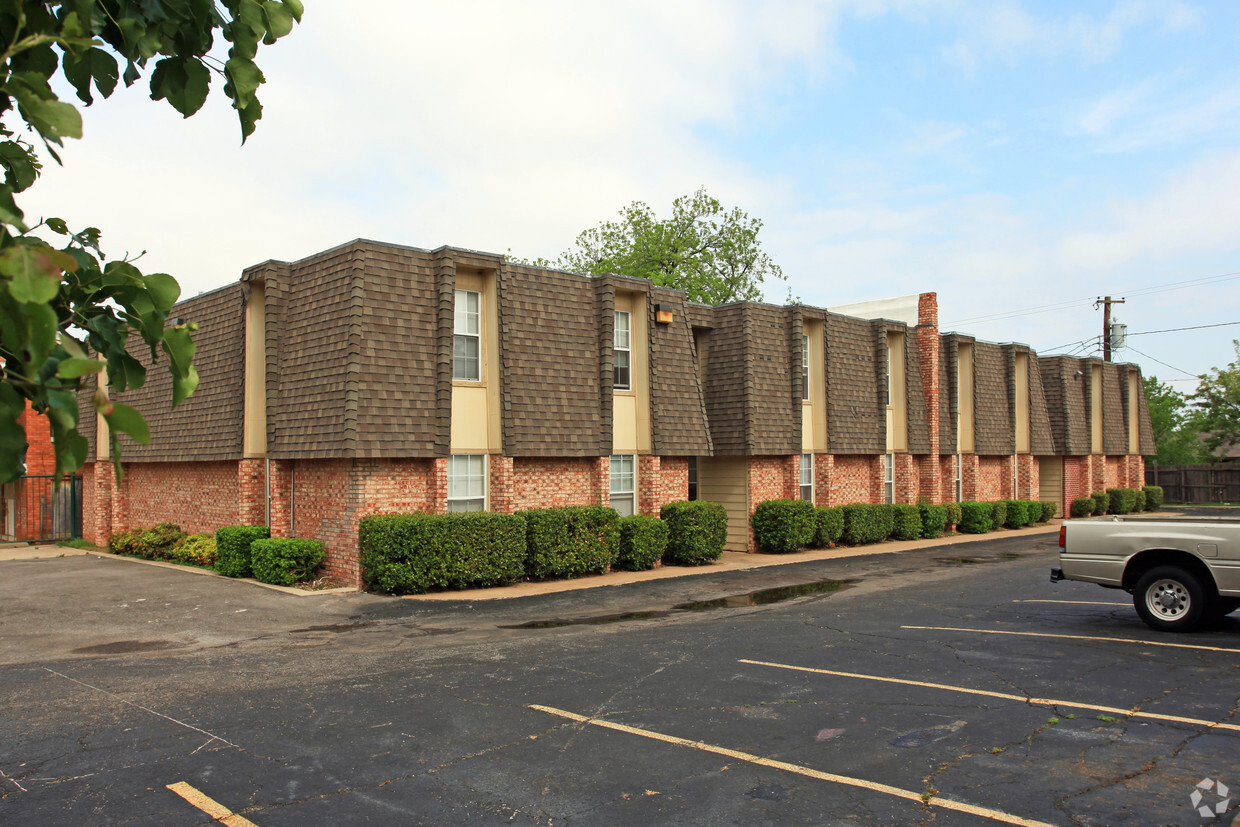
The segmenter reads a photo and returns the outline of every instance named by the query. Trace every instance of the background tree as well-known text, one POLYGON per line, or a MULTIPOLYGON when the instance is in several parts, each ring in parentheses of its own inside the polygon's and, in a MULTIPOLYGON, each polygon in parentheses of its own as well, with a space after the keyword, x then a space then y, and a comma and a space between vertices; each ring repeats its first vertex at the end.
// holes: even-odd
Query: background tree
POLYGON ((1208 461, 1209 456, 1201 440, 1199 414, 1190 404, 1187 396, 1151 375, 1143 379, 1152 428, 1157 447, 1156 462, 1160 465, 1196 464, 1208 461))
POLYGON ((128 260, 106 262, 95 227, 73 231, 58 217, 28 224, 14 197, 37 181, 42 163, 34 141, 59 164, 56 147, 83 134, 78 107, 59 98, 52 82, 63 79, 85 105, 110 96, 120 82, 131 86, 149 67, 151 99, 165 100, 186 118, 198 111, 207 98, 213 74, 224 78, 223 92, 238 112, 243 143, 263 111, 255 93, 265 79, 254 60, 260 44, 271 44, 291 31, 304 12, 300 0, 0 0, 0 166, 5 176, 0 188, 0 461, 0 484, 22 474, 27 440, 18 420, 28 401, 36 412, 48 416, 54 441, 57 476, 77 469, 87 460, 87 442, 77 431, 79 390, 106 366, 108 380, 93 394, 94 407, 108 420, 117 477, 121 467, 116 434, 124 432, 140 443, 149 441, 148 427, 139 411, 109 399, 109 392, 141 387, 147 370, 127 349, 140 340, 155 363, 163 351, 171 371, 174 407, 191 394, 197 385, 191 324, 165 328, 166 316, 181 292, 176 280, 167 274, 144 275, 128 260), (217 34, 231 45, 223 61, 212 52, 217 34), (36 230, 61 238, 60 250, 33 234, 36 230))
POLYGON ((1211 373, 1201 375, 1197 391, 1190 397, 1199 415, 1199 425, 1203 435, 1203 441, 1213 460, 1219 450, 1240 444, 1240 340, 1233 340, 1236 357, 1226 368, 1212 368, 1211 373))
POLYGON ((575 246, 554 262, 543 260, 532 262, 592 275, 609 272, 648 279, 654 283, 684 290, 690 300, 711 304, 762 299, 762 283, 768 278, 787 281, 780 267, 762 250, 758 235, 763 223, 735 207, 729 210, 700 188, 694 194, 674 199, 671 216, 660 220, 644 202, 635 202, 619 211, 619 221, 605 221, 597 227, 583 231, 576 239, 575 246))

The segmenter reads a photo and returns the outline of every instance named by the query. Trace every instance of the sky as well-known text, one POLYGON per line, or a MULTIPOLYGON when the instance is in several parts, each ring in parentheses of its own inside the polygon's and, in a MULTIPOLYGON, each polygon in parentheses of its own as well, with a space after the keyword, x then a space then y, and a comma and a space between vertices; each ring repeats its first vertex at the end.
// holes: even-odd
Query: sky
POLYGON ((29 219, 57 215, 75 227, 98 226, 110 257, 136 256, 143 272, 171 272, 187 297, 236 281, 244 268, 269 259, 296 260, 359 237, 425 248, 448 246, 555 259, 579 234, 639 200, 666 216, 674 198, 700 189, 764 222, 760 239, 789 281, 767 284, 766 301, 833 306, 929 291, 938 293, 940 327, 990 341, 1027 343, 1040 353, 1100 354, 1101 296, 1125 299, 1112 312, 1128 328, 1128 346, 1113 354, 1187 393, 1197 375, 1235 360, 1240 314, 1240 4, 1225 1, 1008 2, 1004 0, 828 0, 822 2, 635 0, 625 3, 307 0, 303 23, 260 55, 264 115, 244 147, 235 115, 220 91, 190 120, 150 98, 145 79, 84 110, 84 139, 69 144, 21 203, 29 219))

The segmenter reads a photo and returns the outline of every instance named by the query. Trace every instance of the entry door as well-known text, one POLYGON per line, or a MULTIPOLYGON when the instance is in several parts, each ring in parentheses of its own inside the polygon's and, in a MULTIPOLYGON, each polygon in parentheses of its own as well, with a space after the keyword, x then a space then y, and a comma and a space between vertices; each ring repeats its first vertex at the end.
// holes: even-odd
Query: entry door
POLYGON ((1063 494, 1063 458, 1059 456, 1038 457, 1040 482, 1039 499, 1043 501, 1050 501, 1058 503, 1057 517, 1067 517, 1063 494))
POLYGON ((15 539, 16 529, 16 484, 7 484, 2 486, 3 492, 3 508, 4 516, 3 525, 4 539, 15 539))

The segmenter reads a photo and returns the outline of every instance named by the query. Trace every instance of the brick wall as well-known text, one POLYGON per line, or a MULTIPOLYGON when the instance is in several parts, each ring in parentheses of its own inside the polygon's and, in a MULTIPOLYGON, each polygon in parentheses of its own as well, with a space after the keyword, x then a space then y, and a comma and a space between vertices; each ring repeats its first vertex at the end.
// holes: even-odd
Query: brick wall
POLYGON ((214 532, 218 527, 239 523, 237 461, 219 461, 194 463, 125 463, 123 483, 113 495, 112 516, 112 531, 136 527, 149 527, 166 521, 175 523, 188 533, 214 532))
POLYGON ((915 457, 909 454, 895 454, 893 458, 894 464, 894 476, 894 503, 914 504, 918 501, 920 485, 920 476, 915 457))
POLYGON ((884 501, 883 482, 883 455, 837 455, 833 457, 832 469, 824 503, 819 495, 820 504, 834 506, 866 502, 880 503, 884 501))
MULTIPOLYGON (((46 416, 36 414, 27 402, 25 409, 18 419, 25 432, 28 445, 26 453, 26 473, 30 475, 50 475, 55 473, 55 459, 50 430, 50 425, 46 416)), ((89 409, 84 415, 93 415, 93 409, 89 409)))
POLYGON ((513 510, 583 505, 608 504, 609 492, 608 458, 541 458, 520 457, 513 459, 512 484, 513 510))
MULTIPOLYGON (((776 499, 799 499, 799 468, 800 454, 785 456, 757 456, 749 458, 748 469, 749 510, 751 515, 760 502, 776 499)), ((756 551, 757 547, 753 535, 752 524, 749 528, 749 551, 756 551)))
POLYGON ((662 506, 669 502, 686 500, 688 496, 688 459, 684 457, 666 457, 643 455, 638 457, 638 480, 637 484, 639 505, 638 513, 653 516, 659 516, 662 506))
POLYGON ((976 463, 976 483, 968 499, 979 501, 990 501, 1009 498, 1012 487, 1011 472, 1011 456, 973 456, 976 463))

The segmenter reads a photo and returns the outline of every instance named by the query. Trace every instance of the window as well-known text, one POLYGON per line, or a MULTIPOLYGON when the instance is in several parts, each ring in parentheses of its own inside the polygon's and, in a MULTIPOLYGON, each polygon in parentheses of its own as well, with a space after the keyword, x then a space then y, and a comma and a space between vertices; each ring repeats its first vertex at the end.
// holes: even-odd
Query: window
POLYGON ((888 453, 884 455, 884 502, 888 504, 894 503, 894 454, 888 453))
POLYGON ((617 390, 628 390, 632 389, 631 380, 631 314, 626 311, 614 311, 614 365, 613 388, 617 390))
POLYGON ((813 454, 800 454, 800 499, 812 503, 814 499, 813 482, 813 454))
POLYGON ((688 457, 688 493, 687 500, 694 501, 698 499, 698 462, 697 457, 688 457))
POLYGON ((480 381, 480 294, 476 291, 456 290, 454 309, 453 370, 453 380, 480 381))
POLYGON ((802 334, 802 400, 808 400, 811 398, 810 393, 810 349, 809 344, 810 340, 809 336, 802 334))
POLYGON ((610 494, 611 506, 622 516, 631 516, 635 513, 635 455, 626 454, 624 455, 611 455, 610 460, 610 494))
POLYGON ((486 511, 486 455, 477 455, 453 455, 448 458, 448 487, 447 506, 449 512, 486 511))
POLYGON ((954 456, 954 493, 956 502, 962 502, 962 456, 958 454, 954 456))

